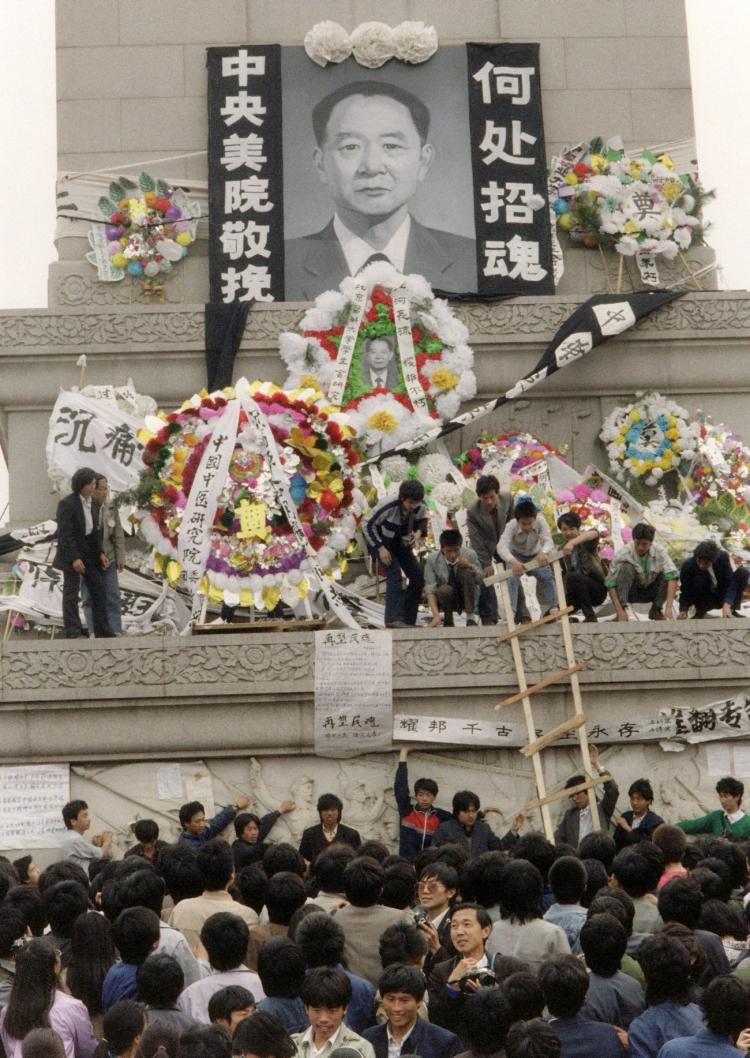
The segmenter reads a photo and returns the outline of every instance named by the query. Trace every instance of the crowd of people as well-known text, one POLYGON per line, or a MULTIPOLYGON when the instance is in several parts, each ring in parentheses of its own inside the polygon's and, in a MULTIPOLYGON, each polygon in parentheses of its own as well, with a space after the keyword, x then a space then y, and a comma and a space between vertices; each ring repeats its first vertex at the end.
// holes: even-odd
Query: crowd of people
MULTIPOLYGON (((531 622, 519 578, 526 573, 536 580, 542 597, 542 616, 546 616, 559 602, 549 556, 556 550, 547 520, 530 497, 520 496, 513 501, 494 475, 481 476, 476 484, 477 499, 466 511, 468 547, 459 529, 447 528, 438 537, 438 549, 428 554, 423 568, 415 553, 428 533, 428 515, 423 484, 410 478, 401 483, 397 497, 383 501, 364 523, 364 537, 373 560, 386 570, 385 625, 391 628, 415 626, 421 597, 424 592, 431 617, 429 627, 453 626, 455 613, 465 613, 467 625, 493 625, 499 621, 495 589, 484 582, 504 567, 514 575, 508 580, 509 601, 517 623, 531 622)), ((665 546, 655 540, 655 529, 643 521, 632 528, 632 540, 616 551, 609 565, 599 555, 600 537, 596 529, 584 529, 579 514, 570 510, 559 515, 557 522, 564 562, 564 588, 567 605, 585 622, 598 622, 597 610, 609 599, 618 622, 632 619, 632 603, 649 603, 648 620, 672 620, 679 587, 679 619, 704 618, 714 609, 724 617, 743 617, 740 607, 750 574, 744 564, 734 565, 729 555, 710 539, 700 542, 678 571, 665 546)))
POLYGON ((115 860, 111 832, 89 837, 92 813, 81 799, 62 808, 66 832, 61 858, 40 872, 30 856, 0 863, 0 1042, 6 1058, 383 1058, 579 1058, 694 1058, 743 1054, 750 1046, 749 864, 750 818, 742 810, 743 783, 729 776, 716 783, 720 807, 700 818, 669 825, 653 809, 654 792, 646 778, 629 786, 630 810, 617 814, 618 787, 592 745, 591 759, 603 782, 579 791, 583 776, 569 778, 570 799, 551 842, 517 816, 504 836, 493 832, 473 791, 456 791, 450 811, 439 808, 436 780, 422 776, 410 791, 407 750, 399 755, 394 790, 401 820, 399 853, 343 824, 344 804, 332 792, 318 798, 319 823, 306 829, 298 847, 266 840, 280 815, 295 808, 292 800, 260 819, 244 795, 209 820, 200 802, 188 802, 178 811, 181 831, 175 844, 160 839, 157 822, 144 818, 134 825, 135 844, 115 860))

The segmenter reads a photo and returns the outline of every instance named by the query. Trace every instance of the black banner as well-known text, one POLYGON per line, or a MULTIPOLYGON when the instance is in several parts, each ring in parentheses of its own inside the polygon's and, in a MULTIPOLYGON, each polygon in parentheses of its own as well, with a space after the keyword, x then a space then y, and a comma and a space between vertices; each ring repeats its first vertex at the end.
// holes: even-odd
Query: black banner
POLYGON ((208 83, 208 107, 209 243, 210 297, 212 302, 269 301, 284 299, 283 175, 281 129, 281 47, 277 45, 233 47, 216 47, 207 49, 208 83))
POLYGON ((553 294, 554 289, 539 62, 539 44, 530 43, 498 43, 494 44, 467 44, 469 98, 479 296, 489 298, 512 294, 553 294))

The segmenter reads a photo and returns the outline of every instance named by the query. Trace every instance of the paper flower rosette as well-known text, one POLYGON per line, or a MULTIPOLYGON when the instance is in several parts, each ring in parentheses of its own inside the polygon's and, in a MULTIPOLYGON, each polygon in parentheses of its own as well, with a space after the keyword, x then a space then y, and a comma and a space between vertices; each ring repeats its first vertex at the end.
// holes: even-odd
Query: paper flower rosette
MULTIPOLYGON (((314 567, 336 580, 346 568, 347 556, 354 548, 354 535, 366 503, 359 489, 358 465, 360 458, 349 419, 312 389, 284 391, 273 383, 243 383, 245 391, 267 418, 297 514, 315 557, 314 566, 305 548, 296 540, 279 500, 264 452, 264 444, 243 408, 240 412, 235 449, 210 531, 210 544, 205 573, 197 589, 212 601, 272 610, 280 600, 293 607, 316 585, 309 575, 314 567)), ((147 502, 141 513, 141 532, 154 551, 154 569, 174 586, 182 573, 178 540, 182 517, 204 451, 211 437, 215 420, 240 389, 239 383, 208 395, 204 390, 184 403, 179 410, 147 421, 141 494, 147 502)))
POLYGON ((584 149, 575 149, 554 168, 551 177, 551 202, 560 228, 588 247, 613 247, 621 255, 655 254, 672 260, 681 252, 703 242, 706 226, 702 219, 702 206, 713 196, 713 192, 706 192, 691 175, 677 173, 674 162, 668 154, 657 155, 646 149, 636 157, 629 157, 623 150, 605 146, 600 139, 595 139, 584 149))
POLYGON ((507 474, 512 478, 520 478, 530 483, 538 479, 534 472, 535 468, 542 472, 543 463, 547 456, 565 457, 562 452, 527 432, 517 432, 501 433, 494 437, 485 434, 470 448, 466 450, 457 457, 456 462, 463 475, 468 478, 474 478, 484 474, 495 473, 499 470, 507 474))
POLYGON ((635 403, 616 408, 604 421, 599 436, 606 448, 612 472, 620 480, 643 479, 648 486, 655 486, 669 473, 687 469, 696 454, 699 438, 699 423, 688 421, 688 412, 676 403, 656 392, 637 394, 635 403))
POLYGON ((716 424, 704 419, 700 424, 696 457, 687 475, 687 485, 695 502, 701 506, 728 494, 738 503, 746 503, 750 489, 750 448, 735 434, 722 424, 716 424))
POLYGON ((100 279, 113 280, 123 279, 128 274, 141 281, 142 292, 147 295, 154 294, 161 300, 161 284, 173 267, 187 255, 188 248, 195 239, 200 206, 180 190, 142 171, 138 184, 123 176, 109 185, 108 195, 100 197, 98 205, 106 224, 97 225, 88 236, 92 251, 86 255, 88 260, 97 266, 100 279))
POLYGON ((461 402, 472 398, 476 392, 472 350, 467 343, 468 332, 464 324, 454 316, 447 302, 434 297, 428 282, 418 275, 402 276, 388 263, 375 261, 354 278, 346 278, 338 291, 323 292, 300 322, 301 334, 286 332, 280 336, 280 353, 288 368, 285 387, 315 386, 330 394, 339 349, 353 306, 356 284, 367 284, 368 300, 361 320, 341 401, 342 408, 348 412, 359 437, 368 448, 389 447, 409 440, 458 413, 461 402), (371 389, 362 375, 363 341, 383 337, 396 346, 397 381, 392 387, 371 389), (405 290, 409 300, 410 332, 419 395, 425 394, 427 408, 415 410, 405 380, 405 365, 394 318, 393 293, 399 288, 405 290))

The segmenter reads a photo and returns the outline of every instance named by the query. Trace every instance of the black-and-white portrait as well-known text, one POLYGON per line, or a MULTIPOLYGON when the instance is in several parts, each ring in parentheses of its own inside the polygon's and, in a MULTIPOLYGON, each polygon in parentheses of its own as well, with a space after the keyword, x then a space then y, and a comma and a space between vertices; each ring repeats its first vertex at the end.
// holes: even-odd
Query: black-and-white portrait
MULTIPOLYGON (((282 50, 285 262, 285 299, 310 300, 362 269, 369 261, 387 259, 401 272, 423 274, 437 290, 475 291, 477 283, 473 187, 469 127, 466 54, 463 48, 444 48, 428 62, 414 68, 395 61, 371 72, 352 60, 322 69, 313 64, 300 47, 282 50)), ((372 388, 370 357, 362 357, 363 382, 372 388)), ((385 370, 396 373, 396 357, 392 356, 385 370)))
POLYGON ((380 388, 394 390, 400 382, 395 340, 395 335, 385 335, 366 339, 362 342, 361 351, 361 383, 364 390, 370 392, 380 388))

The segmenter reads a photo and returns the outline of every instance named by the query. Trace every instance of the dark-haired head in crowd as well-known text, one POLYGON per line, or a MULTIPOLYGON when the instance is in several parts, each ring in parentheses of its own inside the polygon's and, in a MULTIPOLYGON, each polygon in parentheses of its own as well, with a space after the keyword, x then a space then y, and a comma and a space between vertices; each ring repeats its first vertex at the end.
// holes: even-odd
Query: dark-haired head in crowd
POLYGON ((500 898, 501 918, 494 925, 487 944, 488 956, 500 953, 513 956, 528 964, 532 971, 536 972, 544 959, 555 953, 570 953, 570 947, 564 930, 554 923, 545 921, 542 916, 543 880, 540 871, 530 862, 519 859, 512 859, 503 877, 500 898))
POLYGON ((195 1026, 184 1033, 180 1038, 177 1058, 229 1058, 232 1053, 232 1041, 228 1033, 222 1026, 209 1024, 200 1024, 195 1026))
POLYGON ((210 916, 222 910, 241 917, 249 927, 257 926, 259 919, 257 913, 251 908, 233 900, 228 890, 234 881, 234 860, 230 846, 221 839, 213 839, 203 844, 197 853, 196 866, 204 889, 200 896, 181 900, 172 911, 170 923, 183 933, 189 945, 194 949, 199 939, 201 928, 210 916))
POLYGON ((381 902, 385 873, 381 865, 371 858, 361 856, 347 864, 343 875, 344 887, 348 905, 336 912, 336 922, 343 928, 345 939, 344 960, 349 969, 376 986, 383 968, 379 957, 378 944, 380 936, 387 927, 399 921, 414 921, 410 912, 383 906, 381 902))
POLYGON ((59 1034, 50 1028, 39 1028, 31 1031, 24 1039, 21 1046, 21 1058, 65 1058, 66 1054, 63 1042, 59 1034))
POLYGON ((143 907, 132 907, 121 912, 112 926, 112 936, 121 961, 111 966, 105 977, 102 989, 102 1007, 105 1012, 121 999, 138 998, 137 969, 158 946, 160 937, 160 925, 158 916, 150 909, 143 907))
POLYGON ((414 899, 416 886, 416 875, 413 865, 407 861, 401 861, 386 867, 384 873, 382 900, 384 906, 401 910, 411 907, 414 899))
POLYGON ((586 909, 581 905, 587 886, 587 873, 582 861, 573 855, 565 855, 555 860, 549 871, 549 885, 556 900, 547 910, 544 915, 544 920, 553 923, 563 929, 567 937, 571 952, 576 955, 580 954, 579 935, 586 918, 586 909))
POLYGON ((232 1039, 232 1054, 250 1058, 295 1058, 297 1048, 279 1019, 268 1013, 260 1011, 239 1023, 232 1039))
POLYGON ((268 847, 265 843, 265 839, 268 835, 281 815, 293 811, 296 806, 294 800, 288 799, 282 802, 277 810, 265 814, 262 818, 253 813, 241 812, 234 818, 234 826, 236 838, 232 845, 236 871, 260 861, 268 847))
POLYGON ((627 1053, 624 1044, 624 1034, 621 1038, 613 1025, 591 1020, 581 1014, 589 986, 589 976, 582 962, 571 955, 559 955, 552 957, 543 963, 539 971, 539 981, 547 1008, 552 1018, 551 1027, 562 1042, 562 1055, 595 1055, 599 1058, 621 1058, 627 1053))
POLYGON ((432 845, 435 833, 440 823, 451 817, 449 812, 433 805, 439 791, 438 786, 434 779, 427 777, 421 777, 414 783, 414 802, 410 798, 408 771, 408 747, 402 747, 395 776, 394 791, 400 819, 399 840, 399 853, 411 861, 422 850, 432 845))
POLYGON ((419 1015, 426 988, 426 981, 420 970, 413 966, 395 964, 383 970, 378 987, 386 1019, 385 1023, 366 1030, 363 1037, 373 1045, 376 1058, 389 1058, 389 1049, 394 1041, 401 1044, 401 1053, 419 1055, 423 1058, 449 1058, 460 1053, 463 1047, 455 1034, 434 1024, 419 1015))
POLYGON ((562 1046, 560 1039, 551 1026, 539 1018, 527 1022, 519 1021, 512 1025, 508 1033, 506 1040, 505 1052, 506 1058, 561 1058, 562 1046))
MULTIPOLYGON (((342 970, 349 979, 352 990, 352 997, 347 1008, 345 1022, 348 1027, 359 1033, 370 1024, 375 998, 375 988, 371 983, 343 966, 345 940, 344 931, 336 918, 320 911, 306 917, 297 928, 294 939, 302 951, 308 969, 325 968, 342 970)), ((387 930, 381 935, 381 940, 387 934, 387 930)))
POLYGON ((78 916, 73 925, 67 966, 65 972, 65 982, 68 991, 85 1004, 95 1028, 101 1028, 101 1021, 93 1021, 103 1013, 102 1000, 102 990, 105 979, 116 958, 115 944, 110 923, 105 916, 91 912, 85 912, 78 916))
POLYGON ((258 959, 258 971, 266 997, 258 1003, 258 1009, 274 1015, 280 1019, 289 1033, 304 1031, 309 1024, 300 992, 306 973, 305 957, 300 946, 285 936, 276 936, 267 940, 260 951, 258 959))
POLYGON ((141 1039, 138 1051, 138 1058, 177 1058, 181 1033, 176 1024, 162 1020, 147 1025, 141 1039))
POLYGON ((480 813, 481 804, 479 796, 471 790, 462 790, 455 793, 452 800, 452 816, 440 824, 435 835, 435 845, 442 846, 448 844, 455 844, 465 849, 471 859, 489 851, 499 851, 512 848, 518 839, 518 833, 524 822, 524 816, 519 813, 514 819, 510 829, 502 838, 498 838, 480 813))
POLYGON ((690 1001, 690 959, 687 949, 676 939, 662 933, 645 938, 637 953, 645 976, 647 1009, 630 1023, 629 1034, 631 1052, 656 1055, 665 1043, 674 1038, 694 1035, 704 1026, 700 1008, 690 1001))
POLYGON ((499 988, 509 1005, 512 1023, 519 1020, 528 1021, 542 1016, 545 1004, 537 976, 527 969, 519 969, 510 974, 500 982, 499 988))
POLYGON ((344 1023, 346 1009, 351 999, 351 984, 345 973, 339 969, 319 968, 310 972, 305 978, 300 991, 310 1026, 303 1032, 298 1032, 291 1037, 297 1047, 298 1058, 312 1058, 328 1044, 333 1048, 351 1047, 360 1052, 363 1058, 374 1058, 371 1046, 344 1023))
POLYGON ((641 843, 625 848, 616 855, 612 867, 612 887, 624 890, 631 898, 635 907, 635 916, 633 924, 633 934, 637 936, 654 933, 661 927, 662 919, 655 905, 646 895, 656 889, 663 870, 663 860, 657 848, 650 843, 641 843))
POLYGON ((49 923, 50 929, 47 939, 60 950, 63 966, 66 966, 69 958, 71 937, 74 923, 79 916, 89 910, 90 906, 87 888, 74 881, 61 881, 44 890, 42 900, 44 915, 49 923))
POLYGON ((116 1058, 134 1058, 138 1051, 140 1042, 147 1025, 143 1005, 131 999, 123 999, 114 1004, 106 1013, 103 1020, 103 1027, 104 1037, 107 1042, 108 1052, 116 1058))
POLYGON ((232 912, 217 912, 205 920, 200 933, 200 941, 207 954, 212 973, 183 990, 178 1002, 179 1008, 197 1021, 208 1024, 208 1003, 212 995, 222 987, 237 984, 248 989, 258 1002, 264 995, 258 974, 246 967, 244 962, 248 946, 249 930, 245 920, 232 912))
POLYGON ((250 802, 246 795, 240 795, 234 805, 226 806, 210 820, 206 819, 204 805, 197 801, 188 802, 182 805, 179 810, 179 819, 182 829, 178 839, 179 843, 189 846, 197 851, 207 842, 219 836, 226 827, 233 821, 237 813, 247 808, 250 802))
POLYGON ((705 955, 705 972, 698 983, 704 985, 714 976, 729 973, 729 966, 725 950, 720 938, 711 932, 699 929, 699 922, 704 900, 704 896, 693 872, 690 876, 674 878, 660 889, 658 895, 658 908, 664 923, 677 923, 693 931, 700 942, 705 955))
POLYGON ((220 989, 211 996, 208 1005, 208 1016, 212 1025, 217 1025, 224 1028, 232 1038, 240 1023, 255 1013, 256 1005, 253 995, 245 988, 239 985, 232 985, 220 989))
POLYGON ((618 850, 639 840, 652 840, 653 831, 665 822, 660 816, 653 812, 651 807, 654 799, 653 789, 648 779, 641 778, 634 781, 629 788, 628 792, 631 808, 620 815, 614 834, 614 839, 618 850))
POLYGON ((13 861, 13 865, 18 875, 19 881, 21 885, 33 886, 37 885, 40 874, 39 868, 34 861, 32 855, 26 855, 13 861))
POLYGON ((298 875, 291 872, 281 872, 272 876, 268 881, 266 889, 265 904, 268 915, 268 922, 254 927, 251 931, 245 963, 250 969, 257 970, 260 951, 266 941, 273 937, 287 937, 289 924, 294 913, 305 904, 306 896, 304 884, 298 875))
POLYGON ((357 851, 361 844, 361 838, 357 831, 341 823, 344 804, 335 794, 325 793, 318 798, 317 807, 320 823, 304 830, 298 850, 307 864, 312 863, 320 852, 336 843, 348 845, 357 851))
POLYGON ((181 966, 174 957, 158 951, 146 959, 138 968, 136 974, 136 982, 139 999, 145 1004, 148 1024, 169 1023, 174 1025, 182 1032, 191 1027, 195 1022, 178 1008, 177 1001, 186 984, 181 966))
POLYGON ((346 902, 343 879, 344 868, 358 854, 349 845, 336 843, 320 853, 312 863, 310 869, 310 877, 316 891, 315 901, 322 910, 329 911, 342 907, 346 902))
POLYGON ((632 977, 621 971, 620 967, 627 948, 628 934, 620 921, 609 913, 596 913, 584 924, 580 936, 580 944, 589 972, 589 986, 583 1011, 584 1016, 590 1019, 626 1029, 632 1020, 645 1010, 642 986, 632 977))
POLYGON ((743 839, 750 839, 750 816, 746 815, 741 806, 744 793, 744 784, 734 777, 728 776, 717 781, 716 789, 721 807, 703 816, 693 819, 678 822, 677 824, 686 834, 711 834, 717 837, 731 837, 743 839))
POLYGON ((150 819, 143 819, 135 822, 132 827, 137 843, 126 851, 125 856, 135 855, 147 860, 153 864, 158 865, 161 855, 165 849, 169 847, 168 843, 159 838, 159 828, 157 823, 150 819))

